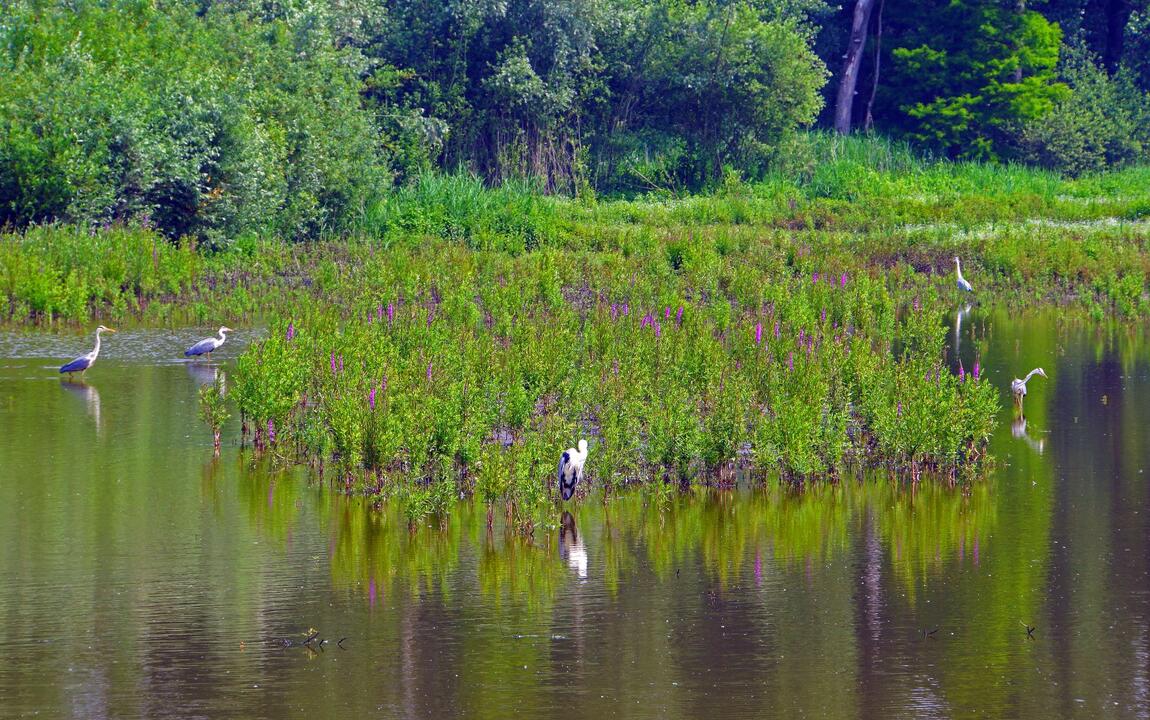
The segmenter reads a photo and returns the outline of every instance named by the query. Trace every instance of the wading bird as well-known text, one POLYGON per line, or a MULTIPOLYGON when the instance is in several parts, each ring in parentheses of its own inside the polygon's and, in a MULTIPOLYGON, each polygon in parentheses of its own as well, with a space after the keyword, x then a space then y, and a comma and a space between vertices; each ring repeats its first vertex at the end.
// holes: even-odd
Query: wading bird
POLYGON ((574 494, 577 483, 583 478, 583 466, 587 457, 588 449, 586 440, 582 439, 578 443, 578 450, 571 448, 567 449, 561 457, 558 468, 558 477, 563 500, 569 500, 574 494))
POLYGON ((1044 378, 1047 377, 1043 369, 1039 367, 1034 369, 1028 373, 1024 379, 1015 378, 1011 383, 1011 390, 1017 403, 1021 406, 1023 398, 1027 395, 1027 383, 1033 375, 1037 374, 1044 378))
POLYGON ((226 342, 226 337, 225 333, 235 331, 227 327, 219 327, 219 338, 212 337, 201 340, 186 350, 184 354, 188 357, 206 355, 210 359, 211 354, 226 342))
POLYGON ((115 333, 116 331, 102 325, 97 328, 95 346, 92 351, 75 359, 61 367, 59 371, 61 374, 66 373, 70 375, 76 372, 80 372, 82 378, 84 373, 88 369, 94 364, 99 354, 101 347, 101 333, 106 332, 115 333))
POLYGON ((970 283, 963 277, 961 269, 960 260, 958 256, 954 256, 954 261, 956 265, 957 285, 959 289, 968 292, 973 292, 973 289, 970 283))

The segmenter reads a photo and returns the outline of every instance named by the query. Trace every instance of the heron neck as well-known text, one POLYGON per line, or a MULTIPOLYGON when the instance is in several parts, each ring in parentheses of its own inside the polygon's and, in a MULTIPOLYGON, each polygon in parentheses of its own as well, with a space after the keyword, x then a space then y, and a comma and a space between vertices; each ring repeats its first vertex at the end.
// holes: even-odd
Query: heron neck
POLYGON ((1028 382, 1030 378, 1038 372, 1038 368, 1036 368, 1028 373, 1023 381, 1023 383, 1024 383, 1028 382))
POLYGON ((225 342, 226 340, 225 331, 221 330, 220 330, 218 334, 221 343, 225 342))
POLYGON ((96 337, 95 346, 92 352, 93 359, 97 356, 100 350, 101 344, 101 333, 98 329, 96 332, 96 337))

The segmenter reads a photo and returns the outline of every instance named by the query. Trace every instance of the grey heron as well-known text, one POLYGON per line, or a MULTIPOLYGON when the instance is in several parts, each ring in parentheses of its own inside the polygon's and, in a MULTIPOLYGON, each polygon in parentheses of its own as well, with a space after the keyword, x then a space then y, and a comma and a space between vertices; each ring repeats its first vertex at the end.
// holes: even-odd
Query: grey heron
POLYGON ((959 289, 968 292, 973 292, 973 289, 970 283, 963 277, 961 269, 960 260, 958 256, 954 256, 954 261, 956 265, 957 285, 959 289))
POLYGON ((186 350, 184 354, 188 357, 206 355, 210 358, 211 354, 226 342, 226 333, 235 331, 227 327, 219 327, 219 337, 212 337, 206 338, 196 343, 186 350))
POLYGON ((562 498, 566 501, 573 496, 578 482, 583 478, 583 466, 586 460, 588 452, 588 447, 585 438, 578 441, 578 449, 572 448, 567 449, 561 456, 558 467, 558 476, 562 498))
POLYGON ((95 345, 92 351, 75 359, 61 367, 59 371, 62 374, 67 373, 70 375, 75 372, 80 372, 82 377, 85 372, 94 364, 99 354, 101 347, 101 333, 106 332, 114 333, 117 332, 113 329, 100 325, 96 330, 96 338, 95 345))
POLYGON ((1011 383, 1011 390, 1017 403, 1021 404, 1023 399, 1027 393, 1027 383, 1033 375, 1037 374, 1044 378, 1047 377, 1043 369, 1040 367, 1034 369, 1028 373, 1024 379, 1015 378, 1011 383))

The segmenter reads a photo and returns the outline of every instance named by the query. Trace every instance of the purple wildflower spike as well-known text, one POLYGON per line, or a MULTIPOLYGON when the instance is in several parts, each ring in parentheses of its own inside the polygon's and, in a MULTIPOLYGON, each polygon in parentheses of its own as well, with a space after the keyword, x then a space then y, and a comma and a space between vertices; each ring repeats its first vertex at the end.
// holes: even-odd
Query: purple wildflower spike
POLYGON ((431 381, 432 375, 433 361, 430 361, 427 367, 426 376, 428 381, 431 381))
POLYGON ((812 276, 812 282, 814 283, 818 283, 820 278, 820 274, 818 272, 814 272, 812 276))
POLYGON ((389 326, 392 324, 394 316, 394 305, 390 302, 387 307, 387 317, 389 326))
POLYGON ((788 369, 792 372, 794 368, 793 357, 793 352, 788 352, 788 369))
POLYGON ((613 303, 610 310, 611 319, 614 321, 618 318, 618 309, 617 305, 613 303))
POLYGON ((375 401, 377 389, 373 386, 370 390, 368 400, 369 407, 373 412, 375 408, 375 401))
POLYGON ((980 364, 978 360, 976 360, 974 365, 973 372, 973 379, 976 383, 980 378, 980 364))
POLYGON ((671 316, 671 310, 670 306, 666 306, 665 309, 664 319, 669 320, 671 316))
POLYGON ((681 326, 684 310, 683 306, 680 306, 676 314, 676 325, 681 326))
POLYGON ((289 342, 293 341, 294 335, 295 335, 294 322, 289 322, 289 325, 287 329, 286 336, 286 340, 289 342))
POLYGON ((777 320, 774 324, 774 336, 777 340, 780 336, 780 325, 777 320))
POLYGON ((343 356, 341 353, 338 358, 338 367, 340 372, 342 373, 344 368, 344 361, 343 356))
POLYGON ((824 307, 821 312, 821 322, 825 324, 826 318, 826 311, 824 307))
POLYGON ((917 295, 914 299, 913 304, 915 311, 919 311, 920 309, 920 301, 917 295))
POLYGON ((336 374, 336 367, 335 354, 333 349, 330 354, 330 366, 332 374, 336 374))
POLYGON ((661 327, 660 323, 656 320, 654 320, 653 323, 655 337, 658 338, 661 336, 661 327))
POLYGON ((274 443, 276 439, 275 429, 273 420, 269 418, 267 426, 268 439, 269 443, 274 443))
POLYGON ((845 288, 847 284, 848 277, 847 273, 843 272, 841 276, 840 281, 840 287, 845 288))
POLYGON ((761 344, 762 331, 762 327, 761 323, 757 323, 755 329, 755 344, 757 345, 761 344))
POLYGON ((622 315, 625 316, 629 316, 629 303, 624 303, 622 310, 622 315))
POLYGON ((961 360, 960 358, 959 365, 959 371, 958 375, 960 382, 965 382, 965 378, 966 374, 961 360))
POLYGON ((901 401, 900 401, 897 406, 897 416, 900 417, 902 416, 902 405, 901 401))

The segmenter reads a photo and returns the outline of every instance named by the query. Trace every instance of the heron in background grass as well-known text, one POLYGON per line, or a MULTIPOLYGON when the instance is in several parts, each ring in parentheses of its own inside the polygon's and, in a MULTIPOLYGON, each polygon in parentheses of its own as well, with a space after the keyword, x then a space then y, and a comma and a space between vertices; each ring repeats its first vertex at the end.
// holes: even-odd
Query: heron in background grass
POLYGON ((968 292, 973 292, 972 285, 963 277, 961 269, 960 260, 958 256, 954 256, 954 261, 956 265, 957 285, 959 289, 968 292))
POLYGON ((76 372, 80 372, 82 378, 86 371, 94 364, 99 354, 101 347, 101 333, 106 332, 113 333, 117 332, 113 329, 100 325, 96 330, 96 338, 95 345, 92 351, 75 359, 68 363, 62 366, 58 371, 62 374, 66 373, 70 375, 76 372))
POLYGON ((1034 369, 1028 373, 1024 379, 1015 378, 1011 383, 1011 390, 1014 396, 1016 403, 1021 406, 1024 398, 1027 393, 1027 383, 1033 375, 1037 374, 1044 378, 1047 377, 1043 369, 1040 367, 1034 369))
POLYGON ((214 337, 206 338, 196 343, 185 351, 185 356, 189 357, 206 355, 210 359, 212 353, 224 344, 226 340, 226 333, 235 331, 227 327, 219 327, 219 337, 214 337))
POLYGON ((569 448, 562 454, 558 468, 558 476, 562 498, 566 501, 574 495, 577 483, 583 478, 583 466, 586 460, 588 452, 588 447, 585 438, 578 441, 578 449, 569 448))

